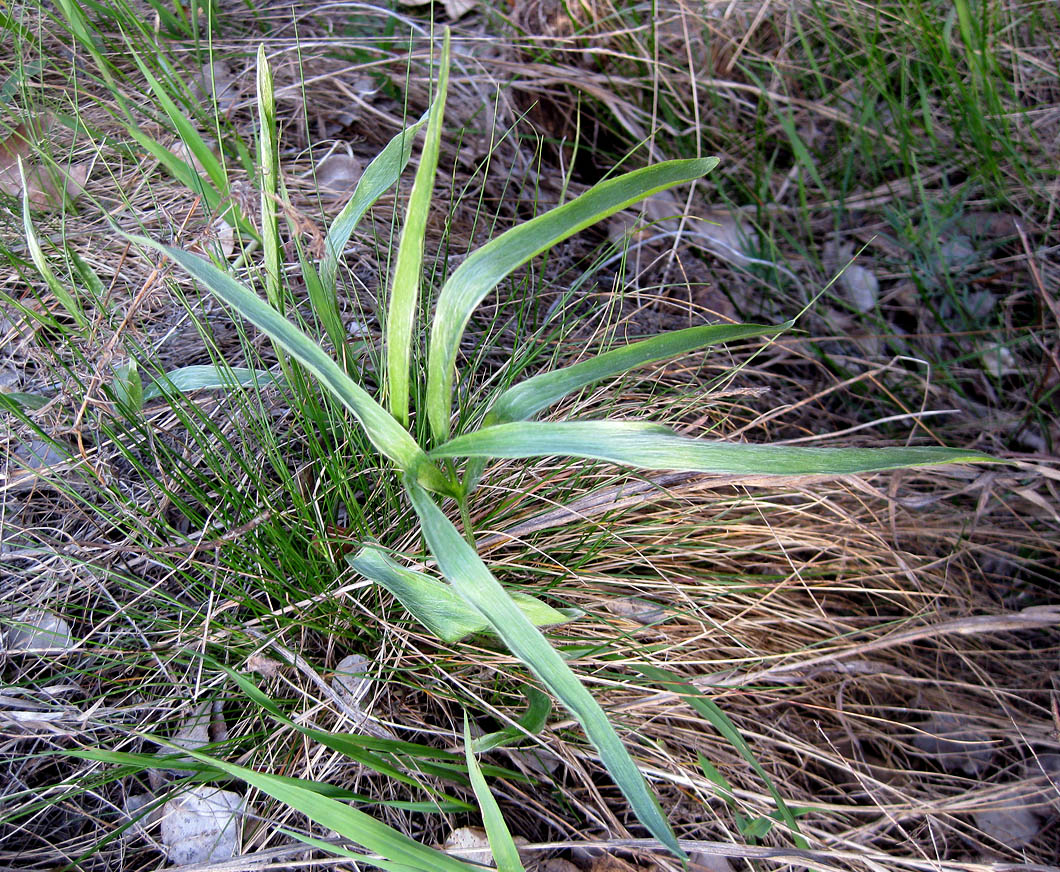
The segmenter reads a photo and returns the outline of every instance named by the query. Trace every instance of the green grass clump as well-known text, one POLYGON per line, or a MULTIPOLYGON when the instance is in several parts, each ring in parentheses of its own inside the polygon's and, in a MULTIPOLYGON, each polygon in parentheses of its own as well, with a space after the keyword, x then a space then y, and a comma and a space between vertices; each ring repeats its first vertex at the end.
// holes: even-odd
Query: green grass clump
MULTIPOLYGON (((679 857, 682 847, 624 739, 587 685, 576 660, 593 646, 540 631, 582 614, 551 596, 546 583, 532 595, 503 583, 484 559, 471 511, 471 495, 488 480, 486 463, 497 458, 559 457, 576 474, 563 495, 573 503, 605 465, 757 476, 835 475, 989 459, 979 452, 914 445, 883 450, 754 445, 684 436, 636 411, 571 420, 538 420, 549 410, 608 380, 721 343, 784 333, 791 323, 704 325, 624 343, 541 373, 526 346, 476 353, 503 372, 503 379, 460 365, 468 356, 468 326, 495 289, 557 245, 627 207, 715 172, 717 160, 700 156, 658 163, 598 181, 552 210, 528 218, 471 251, 454 271, 433 276, 424 256, 442 146, 450 58, 448 33, 442 43, 429 111, 383 147, 324 236, 319 258, 307 251, 293 226, 284 255, 284 189, 272 72, 263 48, 256 55, 256 143, 241 143, 217 129, 220 158, 203 136, 179 75, 147 50, 150 33, 132 33, 135 68, 157 102, 158 118, 182 136, 186 152, 160 143, 126 102, 115 103, 128 137, 235 229, 245 247, 235 267, 140 232, 120 237, 150 256, 159 275, 175 265, 272 342, 263 349, 257 333, 236 331, 244 359, 164 367, 136 336, 109 347, 104 360, 89 360, 79 347, 97 319, 109 318, 103 284, 87 264, 81 269, 62 239, 46 247, 27 196, 22 206, 26 277, 38 270, 56 303, 25 309, 63 364, 56 374, 83 406, 70 422, 82 460, 110 451, 121 461, 122 475, 81 464, 92 487, 69 486, 63 496, 101 526, 92 542, 116 540, 164 578, 159 595, 181 618, 166 624, 145 605, 123 614, 135 627, 150 626, 124 678, 142 682, 169 638, 195 638, 234 663, 260 653, 248 640, 279 638, 287 631, 328 634, 329 644, 370 646, 397 600, 426 630, 458 652, 500 641, 573 716, 645 829, 679 857), (424 140, 400 230, 379 244, 393 266, 377 305, 384 340, 381 351, 348 335, 338 277, 344 250, 370 209, 399 182, 422 132, 424 140), (331 594, 345 558, 374 588, 361 584, 360 612, 346 616, 331 594), (261 193, 256 210, 240 207, 230 175, 244 169, 261 193), (253 630, 243 636, 213 621, 214 609, 239 615, 253 630), (268 417, 276 393, 290 406, 282 429, 268 417), (109 408, 96 416, 87 401, 103 397, 109 408), (192 391, 211 391, 211 401, 192 401, 192 391), (129 498, 130 480, 144 492, 129 498)), ((173 765, 207 782, 238 778, 381 857, 380 868, 468 868, 347 803, 382 800, 283 774, 282 749, 289 739, 319 744, 424 800, 398 800, 413 814, 463 812, 471 789, 501 868, 520 867, 509 832, 484 778, 513 775, 477 767, 470 727, 463 728, 465 755, 413 743, 310 728, 236 671, 183 651, 163 665, 176 679, 200 687, 201 671, 219 699, 233 683, 262 723, 173 765)), ((669 673, 645 671, 647 680, 685 696, 768 785, 777 813, 742 821, 741 833, 753 840, 772 828, 805 847, 796 819, 729 719, 669 673)), ((509 667, 493 691, 527 696, 534 717, 490 734, 478 751, 542 730, 548 710, 518 667, 509 667)), ((142 728, 128 731, 129 748, 75 752, 88 760, 114 765, 109 781, 160 767, 142 728)), ((81 8, 61 2, 70 29, 96 63, 100 86, 119 92, 125 74, 99 45, 81 8)), ((200 39, 196 15, 159 14, 165 28, 194 44, 200 39)), ((11 396, 9 405, 24 427, 49 435, 27 409, 46 394, 11 396)), ((152 602, 131 569, 109 576, 113 583, 152 602)), ((564 557, 572 566, 591 557, 592 542, 564 557)), ((719 775, 725 799, 737 808, 731 785, 719 775)), ((60 547, 42 536, 39 550, 60 547)))
MULTIPOLYGON (((684 856, 658 805, 621 740, 597 702, 477 554, 466 508, 466 497, 481 469, 461 477, 450 459, 568 454, 651 468, 786 475, 839 474, 916 465, 986 460, 980 453, 934 448, 873 450, 782 448, 715 443, 677 436, 663 426, 605 421, 519 423, 584 385, 599 381, 635 365, 694 348, 716 337, 708 328, 675 344, 667 337, 645 341, 652 346, 617 350, 581 364, 575 373, 538 376, 501 394, 492 406, 494 424, 450 439, 454 373, 462 335, 475 307, 510 272, 574 233, 658 191, 686 182, 714 169, 715 158, 661 164, 604 181, 568 203, 504 233, 470 255, 448 279, 438 294, 427 352, 425 406, 433 445, 420 446, 406 429, 411 384, 423 372, 413 364, 412 346, 418 345, 415 318, 421 293, 424 214, 428 213, 445 102, 449 46, 447 34, 442 51, 438 88, 428 119, 424 158, 419 165, 396 258, 385 330, 387 353, 383 380, 389 412, 281 313, 277 271, 266 266, 266 300, 196 255, 142 238, 135 240, 165 254, 274 341, 280 350, 311 374, 358 419, 376 450, 392 463, 407 492, 436 565, 471 616, 480 615, 508 647, 576 717, 643 825, 678 856, 684 856), (465 521, 462 535, 430 494, 455 499, 465 521)), ((264 777, 243 775, 254 785, 334 828, 333 808, 304 790, 290 791, 264 777)), ((263 51, 258 53, 259 99, 263 124, 271 117, 271 79, 263 51)), ((359 570, 395 589, 403 577, 364 557, 353 562, 359 570)), ((268 127, 261 128, 263 166, 276 166, 275 139, 268 127)), ((276 222, 265 222, 265 253, 278 251, 276 222)), ((359 827, 352 824, 342 833, 377 851, 359 827)), ((334 286, 320 288, 329 311, 333 304, 334 286)), ((440 614, 435 610, 421 618, 428 627, 437 626, 440 614)), ((425 600, 409 595, 399 598, 413 610, 425 600)), ((393 851, 383 855, 395 862, 412 862, 393 851)), ((407 130, 395 144, 403 143, 416 132, 407 130)), ((746 333, 766 333, 766 328, 752 327, 746 333)), ((485 407, 472 420, 492 413, 485 407)))

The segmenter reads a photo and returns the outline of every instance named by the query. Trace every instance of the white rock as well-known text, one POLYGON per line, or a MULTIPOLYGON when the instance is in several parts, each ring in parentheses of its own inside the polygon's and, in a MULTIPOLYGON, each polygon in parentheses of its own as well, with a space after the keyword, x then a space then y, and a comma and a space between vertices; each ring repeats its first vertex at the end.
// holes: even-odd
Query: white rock
POLYGON ((972 265, 979 259, 977 250, 966 235, 958 235, 940 245, 939 254, 943 265, 950 270, 957 270, 972 265))
POLYGON ((317 185, 322 189, 343 194, 352 192, 361 176, 362 170, 362 163, 351 154, 333 153, 323 158, 315 170, 314 177, 317 185))
POLYGON ((36 649, 69 650, 73 645, 72 633, 68 624, 63 618, 44 610, 27 610, 17 617, 6 633, 6 647, 12 651, 20 651, 36 649))
POLYGON ((459 19, 474 9, 478 4, 478 0, 445 0, 444 5, 446 13, 450 20, 455 21, 459 19))
POLYGON ((1060 753, 1040 753, 1024 762, 1024 778, 1033 779, 1040 788, 1031 792, 1034 800, 1039 806, 1036 810, 1042 813, 1048 813, 1048 805, 1060 812, 1060 753))
POLYGON ((235 78, 228 64, 222 60, 215 60, 202 66, 201 74, 193 89, 199 96, 207 98, 212 94, 219 110, 222 114, 226 114, 237 106, 240 101, 240 95, 235 78))
POLYGON ((976 826, 989 837, 1013 849, 1024 847, 1034 841, 1041 829, 1038 818, 1027 804, 1031 801, 1026 795, 1015 795, 992 802, 992 808, 976 811, 973 815, 976 826))
POLYGON ((370 663, 368 659, 358 654, 351 654, 344 658, 336 665, 331 684, 333 689, 349 707, 359 709, 371 686, 371 682, 366 676, 370 663))
POLYGON ((445 852, 452 852, 461 859, 469 862, 493 867, 494 863, 487 836, 483 829, 476 827, 463 827, 453 831, 445 841, 442 848, 445 852))
POLYGON ((155 799, 151 795, 146 793, 127 796, 125 802, 125 812, 128 818, 134 822, 126 834, 150 838, 149 830, 159 823, 163 812, 162 807, 157 807, 141 817, 141 811, 155 799))
MULTIPOLYGON (((172 743, 186 749, 197 750, 211 743, 210 731, 213 714, 211 703, 207 702, 197 707, 189 716, 177 733, 171 737, 172 743)), ((175 753, 173 748, 164 746, 158 751, 158 756, 169 756, 175 753)), ((195 770, 174 769, 167 769, 175 774, 180 775, 193 775, 195 770)), ((179 759, 191 761, 189 757, 180 757, 179 759)))
POLYGON ((694 852, 689 855, 690 868, 696 872, 732 872, 732 867, 727 858, 720 855, 701 852, 694 852))
POLYGON ((858 312, 864 313, 873 309, 877 303, 879 291, 879 282, 875 274, 866 268, 855 264, 850 264, 838 278, 838 283, 846 298, 858 312))
POLYGON ((1010 350, 1001 344, 983 350, 980 354, 984 367, 990 375, 997 377, 1019 372, 1016 359, 1010 350))
POLYGON ((161 823, 161 835, 170 863, 174 865, 217 863, 232 859, 239 853, 242 837, 242 822, 245 811, 245 798, 233 792, 206 786, 197 786, 165 804, 161 823))
POLYGON ((17 445, 13 452, 13 456, 26 468, 37 470, 46 470, 61 465, 70 459, 69 454, 61 450, 51 443, 44 440, 34 440, 17 445))
POLYGON ((695 236, 704 243, 705 247, 722 260, 739 265, 749 262, 759 245, 758 235, 750 223, 742 220, 730 212, 712 212, 704 215, 704 221, 696 221, 692 226, 695 236))
POLYGON ((977 775, 988 767, 994 755, 994 749, 988 738, 973 728, 960 716, 950 713, 935 713, 930 720, 918 727, 921 731, 914 736, 913 745, 925 755, 936 758, 940 765, 948 771, 962 771, 970 775, 977 775))
POLYGON ((612 614, 630 621, 644 625, 654 624, 665 619, 666 613, 662 607, 652 602, 633 597, 609 599, 606 603, 606 607, 612 614))

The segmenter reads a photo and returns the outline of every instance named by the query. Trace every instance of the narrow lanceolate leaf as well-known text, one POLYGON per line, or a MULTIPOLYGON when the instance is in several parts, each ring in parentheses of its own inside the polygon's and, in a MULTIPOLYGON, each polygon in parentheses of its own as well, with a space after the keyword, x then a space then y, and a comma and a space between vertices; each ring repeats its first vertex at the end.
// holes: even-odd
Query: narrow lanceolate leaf
POLYGON ((716 157, 666 162, 638 170, 600 183, 573 200, 510 230, 475 251, 459 266, 442 288, 437 304, 429 344, 427 406, 432 435, 439 444, 448 437, 452 386, 457 353, 462 335, 474 309, 505 276, 532 258, 579 231, 655 193, 697 179, 718 165, 716 157))
POLYGON ((261 330, 318 378, 325 387, 351 411, 364 428, 373 445, 401 470, 421 483, 425 487, 440 493, 451 493, 452 488, 447 478, 429 460, 410 435, 365 391, 355 382, 313 341, 262 299, 216 267, 194 254, 141 237, 129 236, 132 241, 155 249, 167 255, 220 299, 232 307, 243 317, 261 330))
POLYGON ((391 827, 348 805, 282 779, 223 761, 190 749, 179 749, 181 753, 239 779, 305 815, 321 827, 332 830, 342 837, 353 841, 386 860, 425 872, 473 872, 476 868, 417 842, 391 827))
POLYGON ((165 111, 179 136, 205 171, 207 175, 218 190, 227 190, 227 178, 223 165, 206 143, 196 126, 184 114, 174 101, 166 89, 153 74, 138 53, 132 51, 132 57, 138 66, 159 106, 165 111))
POLYGON ((450 33, 445 27, 437 90, 430 112, 423 149, 410 197, 395 264, 385 328, 386 358, 385 381, 389 409, 402 426, 408 426, 409 368, 415 316, 419 304, 425 231, 439 156, 441 133, 448 84, 450 33))
POLYGON ((499 583, 476 552, 420 486, 410 480, 407 484, 413 505, 420 519, 425 539, 441 570, 458 594, 483 615, 508 647, 576 717, 641 823, 676 855, 685 856, 643 777, 600 706, 538 629, 534 627, 499 583))
POLYGON ((776 335, 789 329, 793 321, 775 326, 752 324, 726 324, 698 326, 659 335, 605 352, 568 366, 536 375, 506 390, 497 400, 486 419, 486 424, 497 424, 529 419, 569 394, 591 384, 619 375, 646 364, 676 357, 707 346, 765 335, 776 335))
POLYGON ((431 452, 433 457, 476 457, 519 458, 560 455, 602 460, 642 469, 687 471, 724 474, 797 476, 815 474, 839 475, 962 462, 993 462, 989 456, 976 451, 937 447, 837 448, 741 444, 681 437, 662 425, 620 421, 581 421, 573 422, 521 422, 492 426, 455 438, 431 452))
MULTIPOLYGON (((401 567, 377 548, 364 547, 357 554, 346 557, 350 565, 364 576, 386 588, 413 616, 431 632, 446 642, 451 644, 470 635, 491 630, 490 624, 478 610, 469 605, 447 584, 422 573, 401 567)), ((535 597, 518 592, 510 594, 526 617, 537 626, 556 625, 570 620, 571 616, 555 609, 535 597)))
MULTIPOLYGON (((706 346, 764 335, 776 335, 789 329, 793 323, 789 321, 777 326, 740 324, 704 325, 666 333, 616 348, 571 365, 536 375, 510 388, 501 394, 483 421, 484 426, 529 419, 574 391, 649 363, 676 357, 706 346)), ((486 466, 486 458, 473 458, 466 469, 464 481, 467 493, 474 489, 486 466)))
POLYGON ((335 289, 338 261, 361 218, 383 193, 395 184, 409 161, 415 136, 428 119, 426 114, 416 122, 396 135, 379 153, 364 170, 352 195, 332 224, 325 241, 325 256, 320 265, 319 278, 325 289, 334 294, 335 289))
POLYGON ((235 387, 270 386, 278 382, 269 371, 237 367, 223 367, 212 365, 194 365, 177 369, 156 378, 143 388, 143 398, 145 402, 167 394, 172 396, 202 390, 230 389, 235 387))
POLYGON ((20 155, 17 160, 23 193, 22 210, 24 231, 29 251, 34 264, 57 300, 80 327, 86 327, 88 323, 79 302, 59 280, 44 256, 31 218, 30 191, 21 157, 20 155))
POLYGON ((516 846, 496 800, 492 794, 475 758, 468 719, 465 712, 464 721, 464 734, 467 766, 473 790, 479 805, 490 848, 497 868, 501 872, 525 872, 516 846))
POLYGON ((273 81, 264 46, 259 44, 257 56, 257 96, 259 124, 258 154, 261 190, 261 214, 266 296, 270 304, 279 311, 283 311, 280 280, 281 274, 281 248, 277 207, 278 179, 278 163, 279 159, 273 81))

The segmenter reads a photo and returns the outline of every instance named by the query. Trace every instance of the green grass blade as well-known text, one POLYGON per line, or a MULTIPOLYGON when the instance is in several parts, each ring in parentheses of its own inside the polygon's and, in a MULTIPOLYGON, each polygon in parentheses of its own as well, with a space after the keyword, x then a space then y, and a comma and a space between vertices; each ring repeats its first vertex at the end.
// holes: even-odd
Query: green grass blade
POLYGON ((383 193, 395 184, 409 161, 415 136, 427 120, 427 114, 396 135, 368 165, 361 176, 353 193, 330 227, 325 242, 325 256, 320 265, 319 276, 325 291, 335 294, 338 261, 361 218, 383 193))
POLYGON ((796 818, 767 773, 757 760, 746 741, 729 718, 713 701, 706 698, 699 690, 676 675, 648 664, 634 664, 635 669, 670 690, 678 692, 693 709, 716 728, 719 732, 748 763, 766 785, 776 804, 779 815, 792 831, 796 846, 802 849, 809 849, 809 845, 801 835, 796 818))
POLYGON ((441 570, 455 590, 470 604, 481 612, 508 647, 576 717, 641 823, 677 856, 685 856, 650 789, 600 706, 561 657, 526 617, 492 574, 480 557, 422 488, 411 480, 407 484, 413 505, 420 519, 425 539, 441 570))
POLYGON ((36 411, 47 405, 52 400, 43 395, 22 392, 0 393, 0 406, 9 411, 17 412, 23 409, 36 411))
POLYGON ((675 470, 744 475, 840 475, 951 463, 997 462, 978 451, 938 447, 834 448, 730 443, 682 437, 662 425, 620 421, 579 421, 575 422, 520 422, 492 426, 455 438, 431 452, 432 457, 476 457, 519 458, 560 455, 602 460, 642 469, 675 470))
POLYGON ((545 726, 552 707, 550 697, 528 684, 521 688, 527 697, 528 703, 527 709, 514 725, 510 725, 502 730, 483 735, 473 741, 473 750, 477 753, 483 753, 524 739, 527 734, 538 734, 545 726))
POLYGON ((279 172, 278 167, 279 156, 273 81, 264 46, 259 44, 257 55, 257 102, 259 121, 258 154, 258 168, 261 178, 261 229, 264 261, 266 297, 271 305, 282 313, 284 308, 281 292, 281 279, 282 265, 277 202, 279 172))
POLYGON ((417 842, 391 827, 352 807, 303 787, 292 784, 280 778, 220 760, 190 749, 179 749, 180 753, 220 770, 227 775, 239 779, 305 815, 319 825, 329 829, 392 862, 427 872, 473 872, 476 868, 417 842))
POLYGON ((88 322, 78 301, 58 279, 44 255, 32 221, 29 193, 30 188, 27 182, 21 156, 17 160, 23 192, 22 207, 23 227, 31 259, 52 293, 60 304, 81 328, 88 327, 88 322))
POLYGON ((169 396, 203 390, 224 390, 240 387, 266 386, 278 383, 276 379, 269 371, 239 367, 224 367, 213 365, 194 365, 177 369, 160 376, 144 387, 143 394, 144 402, 163 396, 169 396))
POLYGON ((207 144, 195 125, 185 115, 136 51, 130 47, 129 51, 145 79, 155 99, 169 118, 179 136, 205 171, 210 180, 218 191, 228 191, 228 182, 224 167, 207 144))
MULTIPOLYGON (((129 767, 135 771, 154 769, 173 769, 198 773, 196 781, 216 781, 227 777, 223 772, 210 765, 188 759, 180 753, 164 756, 152 754, 139 754, 92 749, 77 749, 62 752, 68 756, 129 767)), ((390 800, 358 793, 323 782, 275 774, 273 777, 288 783, 334 799, 406 810, 426 814, 467 812, 475 809, 474 805, 456 800, 442 801, 436 798, 429 801, 414 801, 390 800)))
MULTIPOLYGON (((451 644, 470 635, 491 630, 490 624, 479 611, 466 603, 452 587, 425 574, 404 568, 391 560, 378 548, 364 547, 355 555, 347 556, 348 563, 358 572, 387 589, 425 627, 444 641, 451 644)), ((537 626, 556 625, 570 620, 570 616, 527 594, 513 592, 512 597, 527 618, 537 626)))
POLYGON ((167 255, 220 299, 232 307, 243 317, 265 333, 318 378, 325 387, 351 411, 363 427, 374 446, 401 470, 435 492, 451 494, 453 485, 429 460, 410 435, 362 388, 355 382, 312 340, 259 297, 210 263, 194 254, 141 237, 129 236, 132 241, 155 249, 167 255))
POLYGON ((504 819, 499 806, 480 770, 474 753, 469 721, 465 712, 464 719, 464 734, 467 766, 471 781, 472 788, 479 805, 490 848, 499 872, 525 872, 516 846, 504 819))
POLYGON ((386 357, 385 378, 387 400, 390 411, 403 427, 407 427, 409 418, 409 370, 416 311, 419 305, 425 232, 439 156, 442 123, 448 85, 450 46, 450 31, 445 27, 436 95, 431 105, 424 144, 409 200, 396 258, 385 328, 386 357))
MULTIPOLYGON (((341 845, 313 837, 282 827, 277 827, 277 832, 299 841, 309 846, 333 855, 346 857, 357 862, 353 869, 360 869, 361 866, 380 869, 384 872, 421 872, 415 867, 411 867, 403 864, 391 863, 385 860, 367 857, 363 854, 351 850, 341 845)), ((481 867, 470 867, 481 872, 481 867)))
POLYGON ((559 242, 595 223, 655 193, 696 179, 711 171, 718 164, 716 157, 667 162, 641 169, 600 183, 575 199, 506 232, 475 251, 457 269, 440 291, 430 338, 428 364, 427 410, 433 436, 439 444, 448 437, 453 376, 460 340, 473 311, 487 294, 510 272, 559 242))
POLYGON ((530 419, 546 408, 576 390, 647 364, 675 357, 707 346, 764 335, 775 335, 790 329, 792 321, 780 325, 734 324, 704 325, 666 333, 608 351, 572 365, 536 375, 510 388, 500 395, 486 419, 486 424, 497 424, 530 419))

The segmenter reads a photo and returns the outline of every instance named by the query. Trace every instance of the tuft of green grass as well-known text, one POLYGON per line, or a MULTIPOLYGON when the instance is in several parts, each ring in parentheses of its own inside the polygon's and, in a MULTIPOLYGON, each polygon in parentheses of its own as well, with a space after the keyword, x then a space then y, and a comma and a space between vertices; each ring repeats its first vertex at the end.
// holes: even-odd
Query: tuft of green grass
MULTIPOLYGON (((384 381, 392 403, 389 413, 279 311, 271 293, 265 301, 217 267, 188 252, 140 237, 133 241, 165 254, 260 330, 309 372, 354 415, 379 453, 393 462, 415 511, 427 546, 456 596, 483 618, 505 644, 575 716, 642 824, 677 856, 684 855, 661 809, 604 711, 477 554, 466 503, 471 477, 460 478, 454 465, 437 466, 433 459, 465 456, 506 457, 558 454, 605 459, 647 468, 790 475, 836 474, 958 461, 988 460, 984 454, 930 448, 888 450, 789 448, 718 444, 679 437, 657 425, 616 421, 498 424, 449 439, 453 400, 453 377, 460 340, 475 307, 510 272, 571 235, 644 198, 707 173, 717 165, 717 159, 672 162, 637 170, 601 183, 567 203, 500 235, 470 255, 446 281, 437 298, 426 363, 426 409, 436 447, 427 455, 406 430, 409 389, 411 333, 422 261, 423 214, 428 206, 426 172, 433 173, 440 141, 449 59, 449 35, 444 36, 438 87, 426 129, 425 155, 410 198, 390 292, 389 316, 384 329, 388 350, 384 381), (463 536, 427 491, 457 499, 465 528, 463 536)), ((617 352, 572 375, 524 387, 525 403, 501 407, 525 418, 583 385, 688 347, 679 341, 668 347, 660 342, 617 352)), ((403 601, 428 627, 457 616, 408 596, 403 601)), ((295 806, 314 820, 325 811, 318 801, 295 792, 295 806)), ((394 572, 364 558, 354 563, 371 578, 394 572)), ((455 639, 467 633, 465 620, 442 635, 455 639)), ((259 69, 258 86, 268 93, 271 77, 259 69)), ((267 93, 259 96, 263 118, 269 118, 267 93)), ((259 51, 258 64, 268 62, 259 51)))
MULTIPOLYGON (((428 112, 384 144, 336 218, 325 229, 322 259, 305 251, 286 191, 277 169, 287 158, 268 60, 257 52, 257 135, 246 137, 196 102, 188 76, 143 28, 127 27, 128 7, 89 11, 63 2, 64 25, 91 62, 80 108, 107 108, 111 130, 86 134, 127 159, 149 155, 210 216, 235 225, 239 260, 213 263, 188 250, 188 234, 105 207, 148 254, 196 332, 180 359, 165 361, 97 272, 49 217, 21 209, 23 246, 4 247, 32 294, 5 300, 31 321, 41 369, 31 391, 3 395, 12 425, 63 450, 78 477, 42 476, 54 499, 39 522, 19 518, 22 555, 70 560, 80 575, 70 582, 70 607, 100 668, 79 665, 61 674, 82 682, 106 673, 90 701, 115 704, 134 685, 149 699, 172 701, 175 688, 224 698, 236 738, 209 747, 190 768, 201 781, 241 778, 265 795, 399 863, 423 869, 459 866, 403 836, 440 827, 445 815, 477 810, 490 825, 491 843, 512 861, 506 826, 468 755, 305 726, 318 717, 313 684, 282 675, 273 699, 235 669, 295 637, 324 664, 336 649, 391 652, 377 674, 419 702, 481 712, 531 703, 525 717, 476 740, 435 708, 422 729, 480 751, 529 741, 547 727, 550 705, 535 680, 572 712, 645 827, 676 852, 678 843, 643 774, 655 749, 601 699, 600 683, 623 684, 629 667, 674 653, 624 627, 600 639, 562 621, 598 607, 569 581, 597 572, 583 587, 606 601, 613 586, 649 591, 660 582, 646 555, 654 548, 691 574, 688 613, 708 627, 710 606, 768 594, 785 572, 718 572, 716 562, 774 560, 773 546, 757 542, 738 552, 721 540, 762 516, 778 528, 800 521, 781 498, 754 504, 719 496, 716 553, 682 554, 705 521, 630 520, 620 536, 585 498, 638 486, 621 466, 767 475, 837 474, 986 458, 982 453, 918 445, 881 451, 749 445, 676 436, 644 416, 697 433, 747 424, 754 411, 737 401, 702 424, 702 395, 661 368, 696 351, 694 378, 731 379, 731 367, 714 346, 783 334, 791 323, 708 325, 632 341, 585 342, 599 322, 592 276, 610 254, 573 279, 565 300, 538 327, 541 257, 607 214, 708 172, 722 199, 739 189, 726 165, 714 166, 697 125, 694 151, 574 190, 564 206, 530 217, 476 249, 452 272, 437 263, 416 222, 427 215, 437 180, 431 154, 449 155, 441 133, 446 85, 440 76, 428 112), (399 234, 375 236, 380 261, 399 251, 393 271, 378 281, 381 336, 350 342, 343 256, 398 185, 421 133, 426 137, 399 234), (572 511, 561 547, 541 546, 532 517, 522 556, 492 555, 480 532, 522 521, 537 496, 572 511), (284 774, 307 762, 298 749, 321 746, 364 768, 371 785, 355 792, 284 774), (637 387, 650 366, 649 389, 602 409, 595 392, 616 378, 637 387), (466 676, 499 639, 522 663, 488 660, 487 680, 466 676), (240 171, 262 188, 259 209, 235 205, 240 171), (351 812, 348 803, 372 802, 395 826, 385 830, 351 812), (135 85, 156 97, 150 120, 119 95, 135 85), (215 337, 230 308, 261 333, 238 326, 223 348, 215 337), (100 31, 109 23, 128 33, 127 65, 100 31), (542 456, 560 462, 506 464, 504 476, 486 473, 490 460, 542 456), (208 288, 226 307, 205 314, 198 288, 208 288), (189 655, 183 647, 209 651, 227 666, 189 655), (56 517, 86 518, 72 533, 56 517), (175 263, 198 281, 181 287, 175 263), (364 578, 341 575, 348 561, 364 578)), ((174 732, 187 711, 160 701, 134 725, 106 715, 81 749, 77 776, 15 794, 27 803, 4 817, 11 824, 99 789, 111 800, 158 762, 150 736, 174 732)), ((757 195, 775 192, 773 172, 797 166, 799 214, 811 219, 815 199, 834 193, 838 172, 802 128, 801 103, 762 97, 761 126, 777 115, 777 150, 755 169, 757 195)), ((772 832, 795 838, 800 807, 789 804, 719 708, 689 692, 686 697, 766 783, 778 809, 739 824, 749 842, 772 832)), ((193 4, 187 12, 160 11, 162 30, 201 60, 209 57, 200 28, 214 13, 193 4)), ((776 71, 749 52, 740 60, 766 89, 776 71)), ((475 225, 512 220, 505 203, 487 220, 481 193, 475 225)), ((681 112, 681 87, 665 87, 660 105, 681 112)), ((806 567, 798 579, 831 586, 829 572, 806 567)), ((313 826, 295 817, 288 830, 313 843, 313 826)), ((780 274, 751 264, 745 272, 782 285, 780 274)), ((572 720, 555 741, 584 742, 572 720)), ((620 9, 608 22, 628 22, 641 13, 620 9)), ((103 232, 97 245, 113 249, 116 235, 103 232)), ((18 685, 31 693, 37 676, 25 674, 18 685)), ((763 207, 759 227, 780 220, 763 207)), ((488 777, 517 777, 482 765, 488 777)))

